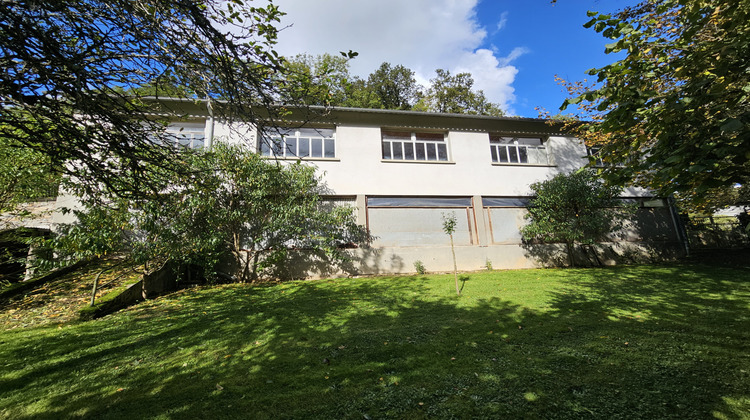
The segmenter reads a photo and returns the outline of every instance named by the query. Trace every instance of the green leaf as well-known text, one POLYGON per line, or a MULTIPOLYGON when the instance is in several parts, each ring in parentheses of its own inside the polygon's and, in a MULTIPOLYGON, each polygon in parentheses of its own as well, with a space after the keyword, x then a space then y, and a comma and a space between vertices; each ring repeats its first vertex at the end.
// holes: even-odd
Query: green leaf
POLYGON ((733 118, 724 121, 720 128, 724 132, 736 132, 742 130, 745 126, 741 121, 735 118, 733 118))

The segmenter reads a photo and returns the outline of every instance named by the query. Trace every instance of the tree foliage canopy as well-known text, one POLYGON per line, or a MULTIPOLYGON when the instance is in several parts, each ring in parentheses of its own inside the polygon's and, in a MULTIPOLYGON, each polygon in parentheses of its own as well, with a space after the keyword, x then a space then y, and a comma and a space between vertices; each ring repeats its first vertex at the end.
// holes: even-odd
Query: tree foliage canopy
POLYGON ((422 110, 432 112, 501 116, 503 112, 499 106, 488 101, 481 90, 477 91, 473 90, 474 80, 470 73, 459 73, 452 76, 448 70, 437 69, 435 78, 431 79, 431 85, 427 90, 425 95, 416 108, 422 110))
POLYGON ((83 210, 76 211, 77 221, 61 228, 60 235, 53 241, 59 255, 79 259, 123 252, 138 263, 169 260, 178 263, 201 267, 208 276, 219 271, 227 272, 244 281, 254 280, 264 272, 278 273, 288 262, 287 255, 290 249, 303 250, 307 257, 330 264, 340 263, 345 256, 338 250, 341 245, 367 243, 370 236, 357 225, 351 208, 327 205, 319 198, 323 188, 313 168, 298 162, 288 165, 266 160, 244 147, 218 143, 211 151, 183 155, 183 163, 191 169, 183 173, 169 172, 172 187, 161 193, 158 199, 116 200, 105 205, 97 202, 87 202, 83 210))
POLYGON ((591 121, 579 127, 579 132, 590 144, 601 148, 601 158, 611 163, 627 163, 624 167, 610 168, 604 171, 607 178, 622 182, 631 181, 666 194, 677 193, 679 197, 698 207, 721 206, 712 197, 725 196, 737 186, 750 184, 750 33, 750 2, 729 0, 646 0, 613 16, 590 11, 591 20, 586 24, 614 41, 607 46, 607 53, 625 53, 624 58, 602 68, 589 70, 589 74, 597 76, 597 84, 591 87, 581 84, 569 85, 574 96, 564 103, 562 109, 571 104, 582 104, 580 119, 591 121))
POLYGON ((342 53, 343 57, 326 54, 315 56, 304 54, 293 57, 286 60, 289 70, 279 82, 285 94, 282 100, 286 102, 300 102, 309 105, 336 106, 449 113, 502 116, 503 112, 498 105, 489 102, 482 91, 473 90, 474 80, 470 73, 451 75, 448 70, 440 69, 436 70, 436 77, 430 81, 430 86, 426 88, 417 83, 414 71, 400 65, 395 65, 385 62, 365 79, 350 74, 347 56, 342 53))
POLYGON ((550 243, 561 242, 567 244, 569 264, 573 265, 572 249, 575 244, 592 244, 601 239, 607 234, 615 232, 621 228, 620 222, 628 215, 630 209, 617 199, 621 188, 604 184, 593 170, 583 169, 569 174, 559 174, 549 180, 533 183, 530 187, 534 196, 528 208, 527 218, 530 222, 521 229, 522 236, 527 240, 550 243))
POLYGON ((282 75, 285 79, 280 82, 284 85, 285 96, 280 99, 284 103, 326 106, 341 104, 347 100, 347 87, 351 80, 347 58, 326 53, 321 55, 315 56, 307 54, 300 54, 285 60, 288 71, 282 75))
POLYGON ((152 147, 151 139, 159 134, 162 123, 142 100, 144 94, 169 95, 181 94, 184 98, 220 98, 225 102, 212 111, 227 120, 253 121, 253 106, 268 106, 278 97, 280 88, 269 76, 284 69, 273 48, 277 34, 275 26, 281 14, 276 6, 252 7, 239 0, 227 2, 215 0, 7 0, 0 9, 0 50, 2 54, 2 70, 0 74, 0 137, 14 140, 46 155, 55 163, 77 162, 63 167, 82 183, 89 183, 92 194, 102 185, 115 194, 126 195, 139 191, 152 180, 151 166, 173 170, 181 169, 173 149, 152 147), (137 88, 151 86, 145 93, 137 88))
POLYGON ((30 149, 12 139, 0 138, 0 214, 15 210, 18 204, 32 200, 56 195, 56 190, 60 180, 60 169, 52 165, 49 158, 45 155, 30 149))
POLYGON ((367 88, 374 93, 381 108, 386 109, 397 109, 408 110, 415 104, 420 95, 421 91, 419 84, 416 81, 413 71, 401 65, 392 66, 390 63, 384 62, 376 71, 369 75, 367 82, 367 88))

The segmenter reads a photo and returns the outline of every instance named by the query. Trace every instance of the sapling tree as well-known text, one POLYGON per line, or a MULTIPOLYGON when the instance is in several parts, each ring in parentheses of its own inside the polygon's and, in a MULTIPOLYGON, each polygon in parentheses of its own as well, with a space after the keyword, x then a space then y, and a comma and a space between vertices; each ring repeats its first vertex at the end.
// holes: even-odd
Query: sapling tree
POLYGON ((460 295, 460 290, 458 282, 457 269, 457 264, 455 252, 453 235, 456 227, 457 221, 455 213, 442 213, 443 226, 443 230, 448 236, 449 234, 454 268, 454 274, 455 284, 457 295, 461 296, 460 295))
POLYGON ((601 239, 606 235, 622 228, 622 220, 633 211, 617 198, 621 190, 618 186, 605 185, 591 169, 583 169, 569 174, 559 174, 549 180, 533 183, 530 187, 534 194, 528 209, 526 217, 530 222, 521 229, 524 240, 550 243, 565 242, 569 266, 574 266, 573 252, 575 244, 592 244, 601 239))

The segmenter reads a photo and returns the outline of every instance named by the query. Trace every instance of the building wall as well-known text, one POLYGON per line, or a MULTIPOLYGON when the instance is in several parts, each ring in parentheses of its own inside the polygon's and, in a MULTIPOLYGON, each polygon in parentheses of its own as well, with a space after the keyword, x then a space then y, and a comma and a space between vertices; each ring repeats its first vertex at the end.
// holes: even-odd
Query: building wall
MULTIPOLYGON (((419 260, 431 271, 447 271, 453 268, 449 239, 442 231, 442 215, 450 213, 456 214, 458 224, 454 238, 459 270, 474 270, 484 268, 489 260, 494 268, 524 268, 554 264, 564 260, 561 247, 556 245, 532 246, 523 244, 519 231, 525 220, 526 211, 522 204, 486 205, 485 198, 521 198, 530 196, 530 184, 579 168, 587 163, 585 146, 577 139, 556 132, 539 120, 529 120, 360 110, 335 114, 317 125, 335 129, 336 157, 331 159, 303 159, 317 168, 330 192, 330 196, 355 208, 359 222, 369 228, 376 240, 368 247, 352 250, 352 264, 341 270, 342 274, 414 273, 414 262, 419 260), (407 131, 447 132, 448 162, 408 162, 382 159, 381 132, 383 128, 407 131), (543 138, 549 158, 545 164, 498 164, 491 161, 489 132, 543 138), (410 206, 368 205, 374 199, 388 197, 396 199, 411 198, 462 199, 465 204, 458 206, 435 203, 418 203, 410 206)), ((680 244, 675 224, 668 207, 642 209, 625 233, 598 247, 604 262, 610 264, 639 255, 654 255, 653 249, 678 252, 680 244)), ((174 124, 176 128, 187 123, 194 129, 203 123, 206 139, 213 133, 215 140, 246 144, 258 150, 259 132, 253 125, 230 125, 219 122, 212 125, 204 115, 192 115, 186 122, 174 124)), ((321 275, 300 256, 297 267, 289 271, 300 277, 321 275)), ((625 197, 649 197, 649 192, 633 189, 622 191, 625 197)), ((293 122, 299 127, 304 119, 293 122)))

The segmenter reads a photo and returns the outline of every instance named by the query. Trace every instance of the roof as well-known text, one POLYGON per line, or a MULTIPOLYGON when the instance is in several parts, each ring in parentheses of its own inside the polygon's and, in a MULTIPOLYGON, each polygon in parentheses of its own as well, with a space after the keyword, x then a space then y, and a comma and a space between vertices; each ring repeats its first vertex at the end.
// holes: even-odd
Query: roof
MULTIPOLYGON (((474 131, 544 135, 561 134, 561 125, 547 119, 516 117, 499 117, 480 115, 440 113, 434 113, 418 111, 337 107, 309 106, 308 107, 276 105, 272 113, 261 107, 253 107, 254 115, 248 115, 250 121, 276 125, 338 125, 342 124, 366 126, 376 126, 392 128, 427 129, 438 129, 462 131, 474 131)), ((205 118, 209 116, 208 106, 210 101, 203 99, 168 98, 147 97, 142 99, 156 102, 164 112, 187 118, 205 118)), ((226 103, 222 101, 213 101, 214 106, 226 103)))

